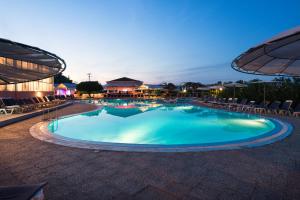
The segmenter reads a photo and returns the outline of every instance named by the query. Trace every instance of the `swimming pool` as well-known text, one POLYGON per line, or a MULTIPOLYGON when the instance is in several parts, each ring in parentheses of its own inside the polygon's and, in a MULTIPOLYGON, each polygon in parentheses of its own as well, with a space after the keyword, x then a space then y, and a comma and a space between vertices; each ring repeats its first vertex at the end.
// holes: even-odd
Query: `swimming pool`
POLYGON ((53 121, 47 125, 47 129, 53 136, 79 144, 84 142, 88 146, 99 145, 100 149, 104 147, 115 150, 139 150, 177 151, 207 150, 232 149, 246 147, 260 146, 266 144, 276 141, 285 137, 291 133, 292 127, 288 124, 275 119, 270 119, 259 116, 240 113, 231 112, 203 107, 184 102, 175 104, 170 104, 157 101, 138 101, 113 100, 100 102, 101 108, 94 111, 66 117, 53 121))

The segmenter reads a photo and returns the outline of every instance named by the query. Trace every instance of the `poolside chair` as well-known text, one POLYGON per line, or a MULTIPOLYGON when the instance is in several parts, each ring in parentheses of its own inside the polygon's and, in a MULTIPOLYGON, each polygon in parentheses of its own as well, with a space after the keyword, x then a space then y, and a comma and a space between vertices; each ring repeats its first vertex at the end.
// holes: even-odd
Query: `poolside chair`
POLYGON ((39 107, 31 100, 33 99, 30 99, 26 98, 28 99, 24 99, 22 100, 26 103, 25 104, 32 107, 32 110, 36 109, 39 107))
POLYGON ((256 102, 252 100, 253 101, 249 101, 246 105, 242 106, 241 111, 246 112, 251 112, 254 107, 256 102))
POLYGON ((10 114, 15 113, 19 113, 24 111, 24 109, 19 105, 17 103, 14 99, 6 98, 8 99, 3 98, 2 101, 2 102, 4 109, 7 109, 5 110, 10 111, 10 114))
POLYGON ((214 107, 220 108, 224 108, 224 105, 225 107, 227 103, 227 99, 226 98, 222 98, 220 99, 219 99, 212 103, 214 107))
POLYGON ((35 104, 37 108, 41 108, 45 106, 45 104, 41 103, 38 99, 37 97, 33 97, 31 98, 34 103, 35 104))
POLYGON ((281 115, 291 115, 291 106, 293 102, 292 100, 287 100, 282 104, 281 108, 280 108, 278 113, 281 115))
POLYGON ((0 187, 0 199, 7 200, 44 200, 43 187, 48 183, 40 183, 42 184, 32 185, 28 185, 14 186, 10 186, 0 187))
POLYGON ((267 109, 267 113, 276 114, 278 114, 279 107, 281 103, 280 101, 275 101, 271 103, 267 109))
POLYGON ((16 104, 22 108, 22 112, 26 112, 31 110, 33 108, 30 106, 26 105, 26 103, 22 100, 24 99, 17 99, 13 101, 15 101, 15 105, 16 104))
POLYGON ((231 110, 235 110, 238 104, 238 98, 232 98, 229 102, 228 100, 227 109, 231 110))
POLYGON ((50 100, 47 96, 43 96, 42 99, 43 99, 46 104, 47 102, 47 105, 51 106, 56 105, 56 102, 50 100))
POLYGON ((51 103, 50 103, 46 101, 45 101, 43 97, 36 97, 41 104, 45 106, 43 107, 47 107, 51 106, 51 103))
POLYGON ((293 116, 295 117, 299 117, 300 115, 300 103, 298 103, 298 104, 293 111, 293 116))
POLYGON ((243 107, 247 105, 247 101, 249 100, 246 99, 242 99, 239 103, 238 102, 234 108, 234 110, 239 111, 241 111, 243 107))
POLYGON ((47 99, 54 104, 57 105, 61 103, 61 101, 57 99, 55 99, 55 97, 51 95, 50 95, 46 97, 48 98, 47 99))
POLYGON ((6 114, 4 115, 12 114, 14 110, 13 108, 6 108, 4 104, 3 104, 1 99, 0 106, 0 114, 6 114))
POLYGON ((269 101, 262 101, 262 102, 254 107, 253 110, 254 113, 261 113, 259 114, 265 113, 266 115, 266 111, 268 107, 269 103, 269 101))

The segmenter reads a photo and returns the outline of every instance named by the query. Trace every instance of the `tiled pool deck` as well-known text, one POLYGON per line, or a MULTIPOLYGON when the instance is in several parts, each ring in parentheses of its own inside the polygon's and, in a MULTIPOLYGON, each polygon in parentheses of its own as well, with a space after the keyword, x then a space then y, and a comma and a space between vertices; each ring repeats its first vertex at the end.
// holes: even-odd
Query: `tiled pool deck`
MULTIPOLYGON (((300 195, 300 120, 292 118, 288 121, 295 127, 292 135, 280 142, 257 148, 237 150, 188 153, 154 153, 120 152, 93 150, 73 148, 43 142, 32 137, 29 132, 30 127, 41 120, 40 116, 2 128, 0 128, 0 185, 35 183, 45 181, 49 183, 45 190, 46 199, 90 199, 188 199, 299 199, 300 195)), ((58 111, 63 115, 95 109, 93 105, 76 104, 58 111)))

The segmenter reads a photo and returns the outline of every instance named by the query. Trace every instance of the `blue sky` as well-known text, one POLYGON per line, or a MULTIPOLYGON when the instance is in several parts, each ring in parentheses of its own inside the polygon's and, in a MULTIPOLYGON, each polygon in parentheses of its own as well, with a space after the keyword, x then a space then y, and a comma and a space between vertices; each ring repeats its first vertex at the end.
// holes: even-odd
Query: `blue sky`
POLYGON ((231 69, 230 64, 235 57, 252 46, 256 45, 280 32, 300 24, 300 0, 265 1, 261 0, 243 1, 222 1, 154 0, 77 0, 53 0, 49 1, 39 0, 2 0, 1 4, 0 21, 0 37, 39 47, 54 53, 64 58, 68 66, 64 74, 68 75, 76 81, 83 81, 87 79, 87 73, 92 72, 92 80, 98 80, 103 83, 108 80, 124 76, 135 78, 149 83, 172 82, 177 83, 189 81, 212 83, 219 80, 228 81, 257 78, 256 76, 239 73, 231 69))

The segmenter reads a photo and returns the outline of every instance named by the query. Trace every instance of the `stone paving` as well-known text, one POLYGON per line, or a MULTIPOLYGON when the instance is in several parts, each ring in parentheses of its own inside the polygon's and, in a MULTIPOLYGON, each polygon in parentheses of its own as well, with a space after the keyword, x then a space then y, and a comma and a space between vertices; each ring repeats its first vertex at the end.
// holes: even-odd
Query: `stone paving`
MULTIPOLYGON (((150 153, 99 151, 66 147, 40 141, 32 137, 29 132, 30 127, 41 120, 41 116, 27 120, 0 129, 0 185, 23 184, 30 184, 45 181, 49 182, 45 189, 46 200, 62 199, 87 199, 91 200, 96 199, 162 199, 166 200, 171 199, 267 199, 275 200, 280 199, 300 199, 300 120, 291 118, 289 120, 295 127, 294 132, 291 136, 282 141, 258 148, 238 150, 189 153, 150 153)), ((61 115, 69 114, 94 109, 94 105, 76 104, 59 111, 61 115)))

